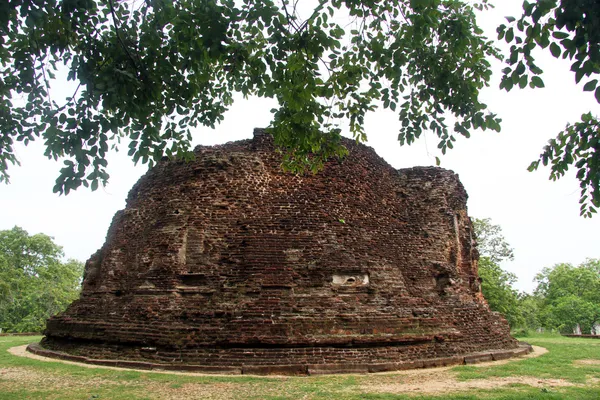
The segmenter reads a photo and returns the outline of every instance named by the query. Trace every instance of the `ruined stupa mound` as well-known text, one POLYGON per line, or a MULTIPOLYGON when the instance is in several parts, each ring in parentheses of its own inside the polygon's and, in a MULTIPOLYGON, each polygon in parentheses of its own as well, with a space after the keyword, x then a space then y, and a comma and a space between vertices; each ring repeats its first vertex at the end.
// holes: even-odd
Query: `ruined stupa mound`
POLYGON ((273 149, 272 138, 257 130, 253 139, 212 147, 198 147, 195 162, 162 162, 148 172, 130 191, 126 208, 115 215, 104 246, 87 262, 81 297, 63 313, 50 319, 41 346, 35 351, 105 364, 127 359, 121 365, 249 373, 305 373, 347 371, 379 371, 505 357, 520 352, 504 318, 491 311, 481 296, 471 222, 467 214, 465 190, 453 172, 438 168, 393 169, 369 148, 346 139, 349 155, 342 161, 330 161, 320 174, 297 176, 281 171, 281 158, 273 149))

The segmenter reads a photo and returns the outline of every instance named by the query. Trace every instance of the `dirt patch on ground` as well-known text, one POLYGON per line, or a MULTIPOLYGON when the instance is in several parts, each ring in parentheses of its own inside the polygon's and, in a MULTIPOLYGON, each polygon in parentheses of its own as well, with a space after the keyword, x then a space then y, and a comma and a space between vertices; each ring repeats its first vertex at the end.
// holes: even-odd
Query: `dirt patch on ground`
POLYGON ((133 388, 134 392, 147 398, 162 400, 186 400, 196 399, 219 400, 229 400, 245 398, 252 396, 258 398, 262 395, 277 395, 276 389, 270 390, 263 385, 259 387, 255 385, 219 382, 207 384, 194 383, 176 384, 169 382, 144 381, 132 382, 112 381, 100 378, 63 375, 53 374, 46 371, 42 373, 33 369, 14 367, 9 368, 0 368, 0 398, 3 390, 12 391, 18 390, 20 387, 37 388, 60 393, 82 391, 88 394, 109 386, 128 386, 133 388))
POLYGON ((259 398, 267 396, 275 396, 280 395, 285 392, 280 385, 260 385, 248 383, 216 383, 204 384, 188 383, 181 385, 162 385, 153 383, 145 387, 147 387, 154 398, 162 400, 179 400, 198 399, 221 400, 229 400, 251 398, 259 398))
POLYGON ((573 361, 573 364, 584 365, 600 365, 600 360, 594 359, 584 359, 580 360, 577 360, 573 361))
POLYGON ((67 376, 45 372, 41 375, 38 371, 27 368, 10 367, 12 368, 0 368, 0 386, 9 387, 13 387, 26 385, 29 387, 41 387, 49 389, 62 389, 97 388, 106 385, 122 385, 122 382, 116 382, 96 377, 83 379, 77 378, 72 378, 67 376))
POLYGON ((238 392, 242 386, 237 384, 229 383, 201 384, 188 384, 179 385, 164 385, 152 384, 147 386, 148 390, 155 398, 168 400, 191 399, 211 399, 209 400, 234 399, 237 393, 237 398, 243 398, 248 396, 248 394, 238 392))
POLYGON ((444 371, 444 373, 435 375, 426 378, 417 376, 406 379, 402 379, 397 383, 390 383, 370 385, 362 385, 361 389, 367 392, 386 393, 400 394, 401 393, 410 393, 437 394, 461 391, 488 389, 492 389, 508 385, 519 384, 548 388, 557 387, 576 386, 576 384, 560 379, 542 379, 531 377, 526 377, 520 376, 516 377, 498 378, 479 379, 464 381, 457 381, 454 375, 444 371))
MULTIPOLYGON (((560 379, 541 379, 533 377, 521 376, 498 378, 476 379, 464 381, 459 381, 456 377, 456 373, 451 371, 452 367, 427 370, 414 370, 397 373, 394 377, 386 382, 375 384, 361 385, 361 389, 367 392, 401 394, 411 393, 437 394, 473 390, 492 389, 505 386, 518 384, 544 388, 576 386, 576 384, 560 379)), ((473 364, 472 367, 486 367, 504 364, 527 358, 538 357, 548 352, 545 348, 538 346, 533 346, 533 352, 519 358, 473 364)))
MULTIPOLYGON (((397 373, 394 377, 386 382, 382 382, 375 384, 361 385, 360 389, 365 392, 401 394, 413 393, 432 394, 439 394, 472 390, 479 390, 492 389, 512 385, 526 385, 541 388, 549 388, 579 386, 584 386, 561 379, 543 379, 525 376, 506 377, 504 378, 492 377, 484 379, 476 379, 464 381, 457 380, 456 373, 452 372, 451 367, 428 370, 414 370, 397 373)), ((549 352, 545 348, 538 346, 533 346, 533 352, 518 359, 537 357, 549 352)), ((515 361, 515 359, 509 359, 500 361, 479 363, 471 366, 475 367, 486 367, 504 364, 515 361)), ((600 364, 600 360, 577 360, 588 365, 592 362, 600 364)))

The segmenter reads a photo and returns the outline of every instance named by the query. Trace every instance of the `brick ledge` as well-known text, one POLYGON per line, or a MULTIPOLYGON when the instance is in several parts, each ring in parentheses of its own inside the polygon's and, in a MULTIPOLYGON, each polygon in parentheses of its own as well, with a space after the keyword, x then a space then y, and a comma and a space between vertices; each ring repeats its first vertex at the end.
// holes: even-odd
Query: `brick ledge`
POLYGON ((254 366, 250 365, 234 366, 208 366, 185 364, 152 363, 148 362, 106 359, 95 359, 82 356, 76 356, 62 352, 45 349, 37 343, 29 344, 26 349, 29 352, 40 356, 95 365, 146 370, 158 370, 192 372, 212 374, 245 375, 315 375, 349 373, 371 373, 397 371, 412 369, 427 368, 471 364, 482 362, 496 361, 525 355, 533 351, 532 346, 524 342, 519 342, 519 347, 511 350, 501 350, 467 354, 458 356, 390 363, 360 365, 356 364, 311 364, 289 365, 264 365, 254 366))

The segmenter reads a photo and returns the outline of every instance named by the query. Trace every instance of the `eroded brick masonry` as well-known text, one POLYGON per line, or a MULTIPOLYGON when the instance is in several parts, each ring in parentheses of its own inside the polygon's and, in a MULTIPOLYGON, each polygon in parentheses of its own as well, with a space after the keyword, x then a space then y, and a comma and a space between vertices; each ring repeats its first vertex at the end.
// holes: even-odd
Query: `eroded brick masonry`
POLYGON ((430 167, 395 170, 368 147, 344 140, 351 154, 341 162, 332 160, 320 174, 297 176, 283 172, 270 136, 257 129, 253 139, 212 147, 197 147, 195 162, 161 162, 140 179, 129 194, 126 208, 115 215, 104 246, 87 262, 81 297, 65 312, 49 320, 42 347, 84 357, 137 360, 174 365, 195 365, 218 371, 283 371, 303 373, 308 368, 352 371, 368 365, 375 369, 490 351, 507 351, 518 347, 504 318, 490 311, 480 291, 472 227, 466 210, 466 192, 453 171, 430 167))

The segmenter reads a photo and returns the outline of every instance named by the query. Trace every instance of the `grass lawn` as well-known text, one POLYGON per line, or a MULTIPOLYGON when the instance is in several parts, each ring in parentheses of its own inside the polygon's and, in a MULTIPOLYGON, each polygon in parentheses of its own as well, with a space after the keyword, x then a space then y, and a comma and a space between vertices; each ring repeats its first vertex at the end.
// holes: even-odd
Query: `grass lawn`
POLYGON ((222 399, 378 399, 558 399, 600 399, 600 340, 567 338, 556 336, 535 336, 523 339, 529 343, 546 348, 549 352, 539 357, 513 360, 503 364, 406 371, 386 374, 322 376, 318 377, 291 377, 205 376, 91 368, 57 362, 47 362, 11 355, 7 350, 13 347, 39 341, 40 337, 0 337, 0 399, 222 399))

